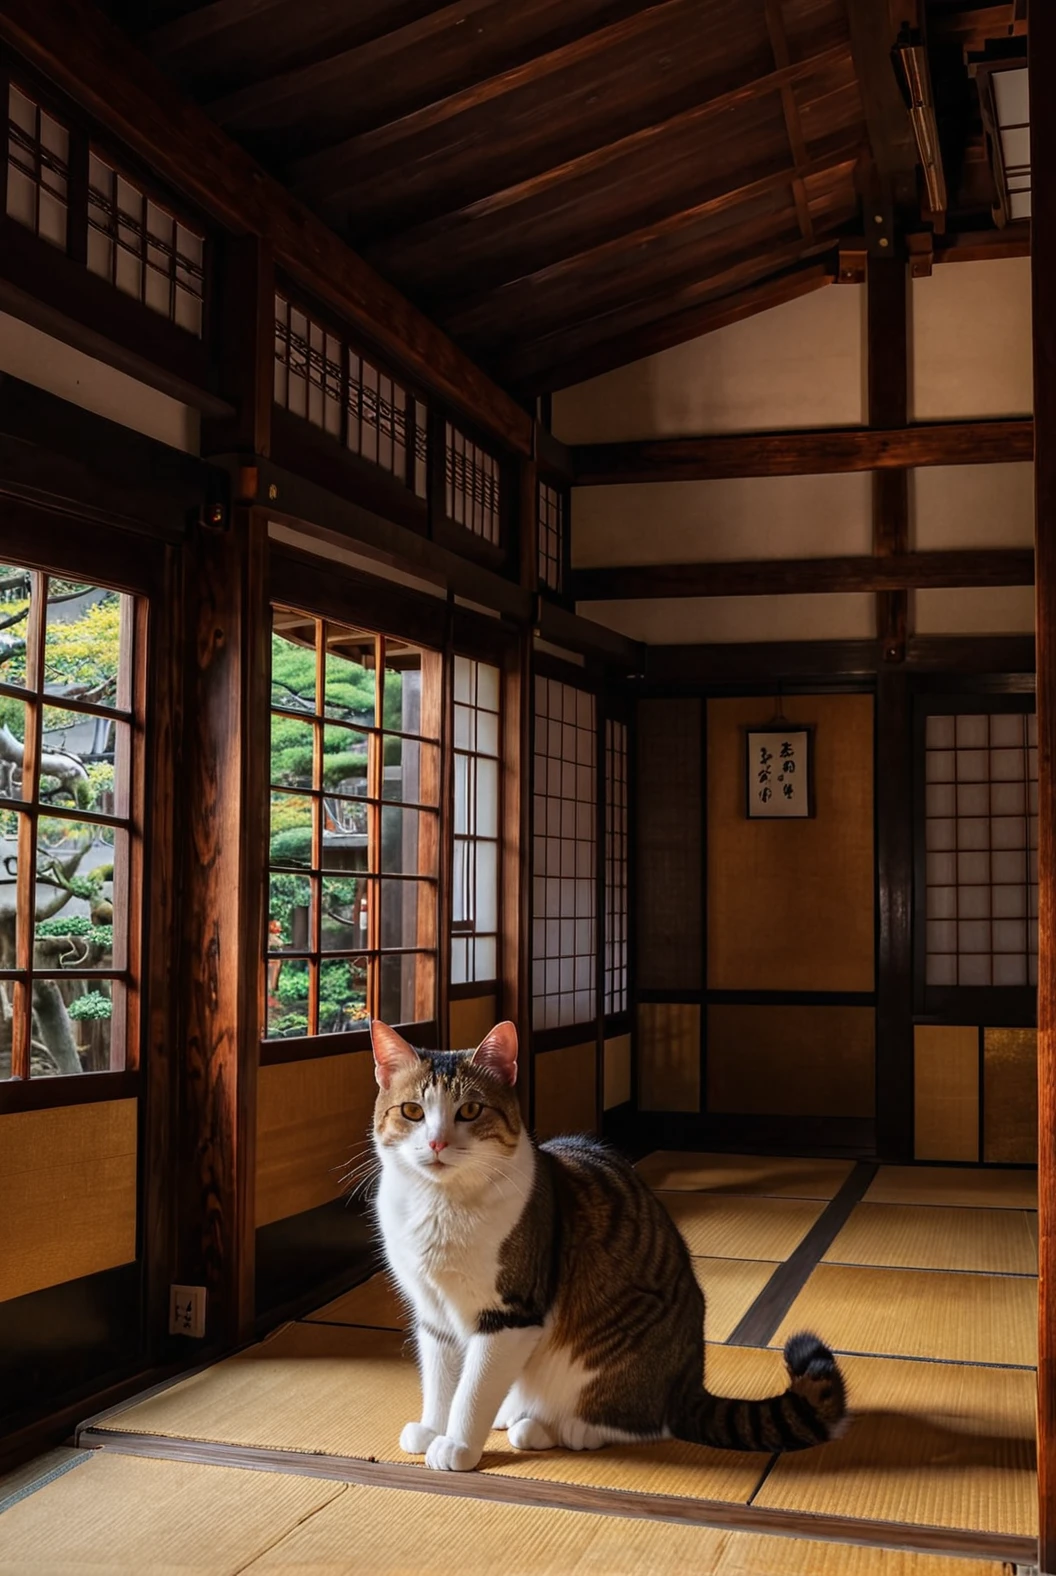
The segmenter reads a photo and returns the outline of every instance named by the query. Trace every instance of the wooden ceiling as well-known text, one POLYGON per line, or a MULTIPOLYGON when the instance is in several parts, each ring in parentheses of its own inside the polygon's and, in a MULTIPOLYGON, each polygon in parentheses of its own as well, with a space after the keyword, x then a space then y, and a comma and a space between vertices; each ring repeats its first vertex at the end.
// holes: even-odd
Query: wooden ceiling
MULTIPOLYGON (((912 174, 911 142, 890 59, 884 0, 460 0, 124 0, 110 6, 150 57, 260 161, 506 385, 523 392, 550 389, 636 357, 830 277, 839 240, 862 231, 862 193, 876 174, 912 174)), ((1006 25, 1014 5, 928 0, 942 59, 954 60, 957 28, 1006 25), (964 23, 981 10, 1001 16, 964 23)), ((987 166, 965 132, 958 167, 960 209, 988 219, 987 166)), ((954 71, 943 90, 964 120, 954 71)))

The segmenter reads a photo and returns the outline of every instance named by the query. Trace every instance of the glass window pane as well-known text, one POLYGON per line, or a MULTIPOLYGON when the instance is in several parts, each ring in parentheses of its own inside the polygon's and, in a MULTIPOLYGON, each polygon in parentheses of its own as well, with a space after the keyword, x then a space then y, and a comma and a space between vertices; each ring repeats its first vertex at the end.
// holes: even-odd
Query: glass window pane
POLYGON ((435 997, 435 959, 431 954, 413 953, 400 955, 383 955, 380 960, 380 1015, 384 1021, 395 1024, 406 1024, 428 1020, 433 1016, 435 997))
POLYGON ((269 842, 269 863, 283 866, 309 866, 312 862, 313 800, 307 796, 288 792, 271 791, 269 842))
POLYGON ((327 795, 322 800, 322 823, 321 850, 322 868, 331 871, 366 871, 368 864, 369 842, 369 809, 364 801, 345 799, 327 795))
POLYGON ((117 1036, 113 1034, 115 1001, 112 981, 70 978, 59 980, 34 980, 32 993, 33 1035, 31 1046, 31 1077, 42 1077, 110 1071, 117 1036))
POLYGON ((381 870, 387 873, 434 876, 438 873, 439 837, 439 820, 435 813, 405 809, 384 805, 381 811, 382 844, 381 849, 381 870))
POLYGON ((309 1002, 311 986, 311 969, 308 962, 294 959, 268 958, 266 966, 266 1036, 277 1038, 303 1036, 309 1032, 309 1002))
POLYGON ((268 952, 307 952, 312 944, 313 882, 307 877, 281 872, 270 872, 269 884, 268 952))
POLYGON ((121 817, 127 816, 130 767, 130 737, 128 725, 109 718, 46 706, 43 710, 40 767, 39 800, 57 807, 67 807, 121 817))
POLYGON ((382 949, 399 948, 431 948, 436 946, 436 887, 431 883, 389 878, 381 881, 381 927, 380 944, 382 949))
POLYGON ((437 746, 415 740, 386 736, 383 741, 384 764, 382 796, 388 800, 434 806, 439 805, 440 785, 440 752, 437 746))
POLYGON ((273 612, 271 651, 271 705, 289 710, 311 712, 315 711, 316 683, 315 621, 302 614, 277 608, 273 612))
POLYGON ((8 696, 0 696, 0 800, 23 800, 30 796, 31 786, 23 783, 23 759, 26 731, 27 713, 25 703, 8 696))
POLYGON ((271 783, 277 786, 311 788, 313 784, 313 763, 315 728, 313 723, 272 712, 270 734, 270 767, 271 783))
POLYGON ((48 580, 44 688, 50 692, 103 705, 116 706, 123 653, 124 633, 130 598, 111 590, 52 576, 48 580))
POLYGON ((371 882, 363 876, 357 877, 336 878, 327 876, 322 881, 321 947, 323 951, 335 951, 350 952, 367 948, 369 934, 369 910, 371 882))
POLYGON ((125 968, 127 924, 127 833, 76 821, 43 816, 38 820, 35 895, 34 965, 39 968, 80 970, 125 968))
POLYGON ((333 793, 346 796, 367 797, 369 789, 370 734, 328 722, 323 726, 323 788, 333 793))
POLYGON ((327 716, 352 724, 371 726, 375 723, 376 698, 376 640, 374 635, 333 625, 326 625, 326 632, 324 708, 327 716))
POLYGON ((324 960, 319 966, 319 1034, 337 1033, 366 1028, 369 1023, 367 995, 368 963, 365 958, 324 960))

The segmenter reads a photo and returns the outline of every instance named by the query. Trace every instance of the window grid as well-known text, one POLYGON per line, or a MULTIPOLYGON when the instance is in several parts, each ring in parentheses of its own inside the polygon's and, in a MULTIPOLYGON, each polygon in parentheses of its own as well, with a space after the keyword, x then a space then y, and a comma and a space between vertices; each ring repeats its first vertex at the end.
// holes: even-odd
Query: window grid
POLYGON ((270 897, 266 954, 267 1038, 313 1036, 362 1028, 375 1015, 394 1023, 428 1022, 436 1017, 440 754, 440 655, 404 643, 277 606, 273 611, 272 647, 270 897))
POLYGON ((605 935, 604 958, 604 1013, 608 1016, 626 1012, 628 1004, 628 809, 627 726, 623 722, 606 720, 605 799, 605 935))
POLYGON ((498 971, 499 828, 499 765, 500 673, 498 667, 456 656, 454 662, 454 801, 451 983, 494 982, 498 971))
POLYGON ((564 590, 565 495, 545 481, 540 481, 538 496, 538 575, 541 584, 558 594, 564 590))
POLYGON ((90 271, 197 338, 202 336, 204 284, 204 238, 151 198, 93 149, 89 156, 87 265, 90 271))
POLYGON ((535 686, 533 832, 533 1028, 540 1030, 588 1022, 596 1017, 596 703, 593 695, 558 681, 537 676, 535 686))
POLYGON ((1037 815, 1038 803, 1036 715, 1020 713, 997 713, 977 715, 928 715, 925 742, 926 979, 929 986, 1032 986, 1037 984, 1037 815))
POLYGON ((68 214, 69 130, 13 84, 9 84, 7 198, 6 213, 39 237, 65 251, 67 246, 68 214))
POLYGON ((427 493, 427 408, 398 382, 279 293, 275 298, 274 402, 337 439, 353 453, 397 479, 423 500, 427 493))
POLYGON ((128 1034, 133 980, 130 952, 130 867, 133 853, 133 744, 132 675, 135 665, 135 599, 117 591, 11 565, 0 566, 0 623, 5 631, 0 670, 0 842, 3 846, 0 912, 0 1077, 52 1077, 122 1069, 138 1060, 128 1034))
POLYGON ((448 421, 445 425, 445 509, 448 518, 496 547, 500 544, 501 526, 500 503, 500 468, 497 459, 469 439, 448 421))

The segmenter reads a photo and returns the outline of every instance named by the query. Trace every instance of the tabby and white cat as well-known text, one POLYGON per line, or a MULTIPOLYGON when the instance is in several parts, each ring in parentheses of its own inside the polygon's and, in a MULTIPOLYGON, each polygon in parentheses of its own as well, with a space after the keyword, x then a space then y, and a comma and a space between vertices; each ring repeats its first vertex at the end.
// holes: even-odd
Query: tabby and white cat
POLYGON ((845 1420, 844 1385, 831 1351, 814 1335, 796 1335, 784 1347, 790 1385, 782 1395, 753 1401, 717 1397, 704 1388, 704 1304, 683 1239, 662 1206, 621 1158, 586 1138, 560 1138, 536 1147, 523 1126, 516 1094, 517 1035, 510 1022, 495 1027, 474 1052, 417 1052, 390 1027, 375 1021, 371 1030, 378 1086, 374 1138, 380 1165, 377 1213, 390 1270, 413 1310, 423 1393, 421 1418, 403 1428, 400 1447, 436 1469, 462 1471, 476 1468, 491 1428, 507 1429, 511 1447, 591 1449, 613 1442, 674 1438, 730 1449, 778 1451, 805 1448, 837 1436, 845 1420))

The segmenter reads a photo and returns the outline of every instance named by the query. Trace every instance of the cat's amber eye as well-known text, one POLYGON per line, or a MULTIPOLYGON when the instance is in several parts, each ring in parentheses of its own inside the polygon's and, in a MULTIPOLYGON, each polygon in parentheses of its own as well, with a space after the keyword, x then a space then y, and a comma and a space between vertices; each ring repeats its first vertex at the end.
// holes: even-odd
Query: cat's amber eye
POLYGON ((471 1101, 463 1104, 459 1109, 457 1113, 457 1119, 462 1121, 471 1122, 479 1118, 483 1109, 483 1105, 479 1102, 471 1101))
POLYGON ((409 1121, 416 1122, 421 1121, 424 1117, 424 1111, 421 1105, 413 1102, 404 1102, 400 1108, 402 1116, 409 1121))

